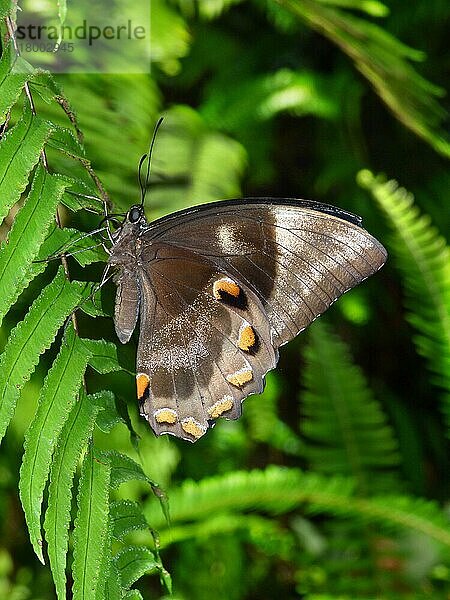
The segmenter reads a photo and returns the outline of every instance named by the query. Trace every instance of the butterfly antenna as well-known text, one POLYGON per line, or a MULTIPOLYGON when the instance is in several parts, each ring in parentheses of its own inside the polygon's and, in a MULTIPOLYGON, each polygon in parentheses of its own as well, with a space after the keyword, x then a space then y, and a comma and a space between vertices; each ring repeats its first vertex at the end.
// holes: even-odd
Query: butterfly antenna
POLYGON ((138 173, 139 182, 141 191, 141 206, 145 205, 144 204, 145 198, 148 186, 150 173, 151 161, 152 154, 155 141, 158 130, 161 125, 163 121, 163 117, 160 117, 157 122, 155 126, 148 153, 143 155, 140 160, 139 164, 138 173), (145 179, 143 182, 142 175, 142 166, 147 158, 147 169, 145 179))

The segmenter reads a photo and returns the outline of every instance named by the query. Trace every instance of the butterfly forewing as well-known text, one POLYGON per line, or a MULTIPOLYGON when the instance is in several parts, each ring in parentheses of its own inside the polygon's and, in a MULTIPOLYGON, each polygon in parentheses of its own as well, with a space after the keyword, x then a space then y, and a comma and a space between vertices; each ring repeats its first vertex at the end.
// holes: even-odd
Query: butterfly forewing
POLYGON ((125 228, 113 249, 110 262, 120 268, 115 320, 119 338, 125 342, 136 321, 134 316, 138 307, 140 312, 140 330, 137 363, 137 384, 141 410, 157 434, 168 433, 193 441, 202 436, 216 417, 237 418, 240 414, 242 401, 248 394, 262 392, 265 373, 277 364, 279 347, 294 337, 345 292, 378 270, 386 260, 386 252, 379 242, 359 226, 359 218, 332 207, 296 200, 261 200, 253 199, 218 203, 196 207, 138 227, 125 228), (134 242, 135 259, 131 265, 120 248, 126 247, 129 257, 130 239, 134 242))

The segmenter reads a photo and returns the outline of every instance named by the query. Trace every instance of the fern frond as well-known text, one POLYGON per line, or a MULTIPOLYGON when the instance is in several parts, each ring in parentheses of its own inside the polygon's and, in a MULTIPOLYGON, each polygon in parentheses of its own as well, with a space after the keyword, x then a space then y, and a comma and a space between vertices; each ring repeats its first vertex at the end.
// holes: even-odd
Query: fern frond
POLYGON ((65 182, 60 178, 56 178, 46 172, 42 166, 38 166, 29 195, 25 204, 20 210, 15 219, 7 241, 0 249, 0 284, 2 291, 0 298, 0 324, 9 308, 28 284, 33 273, 29 266, 36 256, 52 221, 57 207, 65 188, 65 182))
POLYGON ((100 574, 100 567, 103 563, 105 555, 110 550, 106 547, 109 511, 109 487, 110 467, 104 456, 99 456, 91 443, 83 462, 77 500, 78 509, 74 529, 74 558, 72 570, 74 582, 73 587, 73 600, 84 600, 95 597, 100 574))
POLYGON ((14 50, 12 41, 5 46, 0 61, 0 123, 3 123, 6 118, 9 111, 17 101, 21 93, 26 82, 33 76, 34 72, 31 66, 22 58, 17 56, 14 50))
POLYGON ((148 548, 128 546, 117 553, 114 558, 114 563, 119 573, 122 588, 126 590, 145 574, 151 574, 159 571, 159 566, 152 552, 148 548))
POLYGON ((276 521, 259 515, 247 514, 237 514, 221 513, 215 516, 208 516, 203 520, 190 523, 181 523, 161 532, 160 541, 161 547, 165 548, 173 544, 178 544, 187 540, 207 540, 214 536, 224 536, 230 534, 241 537, 259 548, 266 553, 284 558, 288 558, 293 550, 295 544, 291 533, 276 521))
POLYGON ((82 297, 80 286, 68 282, 61 268, 52 282, 45 288, 34 302, 24 319, 12 330, 5 348, 0 358, 0 371, 2 375, 0 386, 0 440, 1 440, 12 417, 16 403, 22 389, 34 370, 39 360, 40 355, 48 349, 54 340, 59 329, 65 319, 80 301, 82 297))
POLYGON ((177 0, 177 3, 185 16, 190 17, 197 15, 203 19, 208 20, 212 20, 219 17, 221 15, 232 6, 243 2, 243 0, 217 0, 206 2, 199 0, 177 0))
MULTIPOLYGON (((196 522, 222 513, 255 510, 262 510, 270 514, 283 513, 301 508, 309 513, 323 513, 335 516, 353 517, 388 528, 406 528, 422 533, 445 545, 450 547, 450 533, 447 519, 435 502, 404 496, 362 498, 355 494, 354 482, 348 478, 340 477, 326 477, 313 473, 304 473, 299 470, 272 466, 263 471, 239 472, 204 479, 199 482, 185 481, 181 487, 170 492, 171 521, 174 525, 185 522, 196 522)), ((144 514, 148 522, 160 531, 164 531, 164 521, 153 503, 147 503, 144 514)))
POLYGON ((127 500, 122 500, 111 503, 110 514, 113 537, 118 540, 122 540, 131 531, 148 529, 148 525, 142 513, 140 505, 135 502, 127 500))
POLYGON ((309 331, 309 344, 305 352, 306 365, 301 376, 307 390, 301 395, 301 408, 302 416, 300 428, 305 440, 303 453, 310 463, 312 469, 318 473, 352 475, 357 482, 358 490, 364 494, 393 489, 393 478, 388 475, 398 464, 398 448, 392 429, 387 423, 381 407, 372 394, 360 368, 352 362, 348 348, 331 330, 324 322, 320 321, 313 324, 309 331))
POLYGON ((433 375, 435 383, 445 390, 444 407, 450 426, 450 250, 444 239, 432 224, 428 215, 420 213, 412 195, 394 181, 387 181, 382 177, 376 177, 366 170, 359 172, 359 184, 370 191, 386 217, 394 233, 390 248, 402 275, 405 292, 405 302, 408 320, 417 332, 413 339, 419 354, 425 357, 429 369, 433 375))
POLYGON ((299 437, 277 414, 277 404, 281 383, 276 373, 268 373, 267 377, 266 388, 262 394, 252 396, 246 400, 245 405, 244 418, 248 425, 250 439, 266 443, 270 446, 290 455, 298 456, 301 454, 302 442, 299 437))
POLYGON ((81 455, 87 444, 93 430, 96 416, 100 408, 101 400, 99 394, 88 396, 81 389, 79 399, 73 408, 59 436, 51 468, 47 508, 45 516, 44 527, 48 554, 58 599, 59 600, 66 599, 66 576, 65 572, 68 543, 73 480, 76 468, 81 455))
POLYGON ((450 140, 440 124, 445 120, 446 113, 435 98, 443 95, 443 90, 423 78, 411 65, 409 61, 421 61, 424 57, 422 53, 403 44, 387 32, 375 24, 325 4, 308 0, 278 0, 279 5, 293 15, 321 33, 338 46, 354 61, 355 66, 370 83, 382 100, 399 120, 443 155, 450 156, 450 140))
POLYGON ((12 129, 7 132, 0 142, 0 224, 14 204, 18 201, 28 182, 31 171, 37 163, 44 145, 52 130, 51 124, 33 115, 30 109, 26 107, 20 120, 12 129))
POLYGON ((42 549, 41 526, 41 514, 43 495, 44 490, 51 466, 51 458, 57 443, 58 437, 75 403, 91 353, 70 326, 66 333, 66 340, 46 378, 40 394, 38 407, 33 420, 25 436, 25 449, 20 474, 19 490, 31 541, 38 558, 44 563, 42 549))

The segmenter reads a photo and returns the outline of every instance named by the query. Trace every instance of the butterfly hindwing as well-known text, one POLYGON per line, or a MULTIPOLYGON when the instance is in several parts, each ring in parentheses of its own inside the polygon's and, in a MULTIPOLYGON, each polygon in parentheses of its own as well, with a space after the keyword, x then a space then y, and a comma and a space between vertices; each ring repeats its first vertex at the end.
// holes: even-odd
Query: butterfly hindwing
POLYGON ((264 374, 275 366, 277 358, 270 338, 270 324, 254 292, 237 287, 224 273, 219 272, 210 261, 199 258, 195 253, 165 245, 156 244, 155 250, 157 258, 140 271, 142 297, 140 334, 137 361, 138 392, 140 396, 141 410, 157 433, 169 433, 194 441, 206 431, 211 421, 220 416, 238 418, 241 412, 241 402, 248 394, 262 391, 264 374))

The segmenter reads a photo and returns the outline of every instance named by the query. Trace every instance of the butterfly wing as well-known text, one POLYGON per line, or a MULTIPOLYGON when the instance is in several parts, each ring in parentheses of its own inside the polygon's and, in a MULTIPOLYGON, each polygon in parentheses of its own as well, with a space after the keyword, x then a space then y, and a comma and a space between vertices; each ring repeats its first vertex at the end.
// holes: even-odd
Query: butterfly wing
POLYGON ((189 209, 152 223, 148 228, 158 241, 189 250, 214 262, 217 267, 253 291, 259 298, 268 316, 273 332, 273 342, 276 348, 290 340, 322 313, 341 295, 380 269, 388 256, 384 247, 362 227, 360 218, 337 208, 313 202, 287 199, 252 200, 221 202, 189 209))
POLYGON ((276 365, 279 347, 294 337, 345 292, 378 270, 386 260, 386 252, 380 243, 361 227, 359 218, 329 206, 294 200, 259 200, 219 202, 183 211, 151 223, 141 235, 142 249, 138 282, 141 292, 141 324, 137 364, 137 379, 141 410, 157 434, 168 433, 193 441, 205 433, 211 420, 218 417, 238 418, 242 401, 247 395, 262 391, 264 374, 276 365))
POLYGON ((264 374, 276 365, 277 354, 271 342, 270 324, 258 297, 248 289, 241 297, 231 295, 227 300, 219 300, 213 284, 224 277, 212 262, 186 250, 160 244, 157 249, 158 258, 150 263, 141 273, 142 291, 140 333, 137 360, 137 384, 142 414, 146 417, 157 434, 168 433, 193 441, 205 433, 212 420, 220 416, 235 419, 241 415, 241 402, 248 394, 262 392, 264 374))

